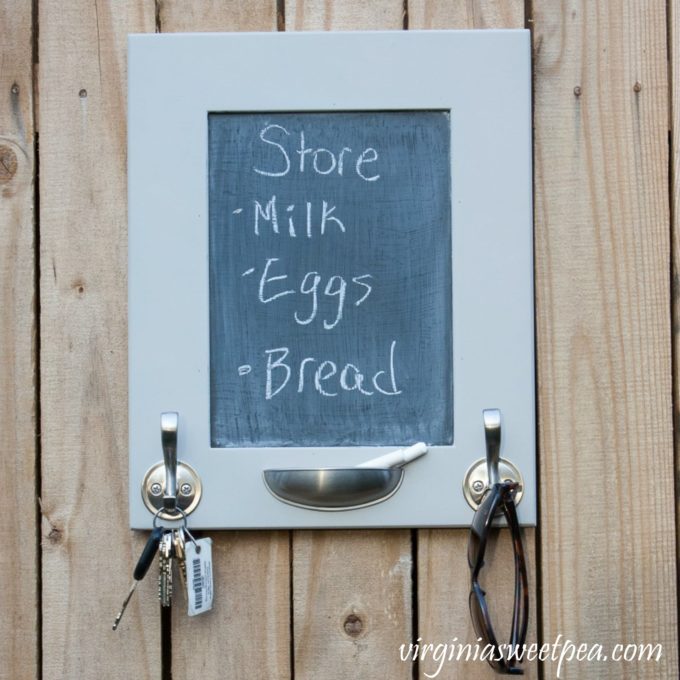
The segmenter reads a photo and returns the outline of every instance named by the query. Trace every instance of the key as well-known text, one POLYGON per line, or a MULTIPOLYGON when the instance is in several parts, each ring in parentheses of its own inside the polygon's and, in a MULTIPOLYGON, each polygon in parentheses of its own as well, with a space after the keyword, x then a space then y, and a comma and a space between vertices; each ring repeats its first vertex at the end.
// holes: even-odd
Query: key
POLYGON ((179 574, 186 597, 187 591, 186 558, 184 533, 183 529, 179 528, 174 530, 173 535, 173 541, 174 553, 177 564, 179 574))
POLYGON ((172 537, 174 532, 168 529, 164 534, 161 540, 159 550, 159 599, 162 607, 167 607, 171 606, 172 593, 173 589, 172 574, 172 562, 173 544, 172 537))
POLYGON ((131 598, 138 584, 146 575, 158 550, 163 533, 163 527, 156 527, 151 533, 133 572, 133 583, 131 588, 123 603, 122 607, 115 620, 113 626, 113 630, 116 630, 131 598))
POLYGON ((159 547, 159 568, 158 593, 161 606, 166 607, 171 606, 172 588, 172 563, 171 559, 172 551, 172 531, 166 531, 161 540, 159 547))

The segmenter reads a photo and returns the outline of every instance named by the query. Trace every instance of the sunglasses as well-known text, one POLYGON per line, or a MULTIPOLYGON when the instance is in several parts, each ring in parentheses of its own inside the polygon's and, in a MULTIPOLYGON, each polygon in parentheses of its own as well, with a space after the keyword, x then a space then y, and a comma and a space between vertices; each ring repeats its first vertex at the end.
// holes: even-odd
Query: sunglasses
POLYGON ((529 598, 527 573, 524 552, 514 499, 518 484, 513 482, 497 482, 492 484, 475 513, 472 523, 468 547, 468 561, 471 572, 471 587, 469 602, 472 621, 477 635, 493 652, 491 656, 485 655, 489 664, 497 674, 523 674, 523 670, 515 665, 521 662, 521 651, 526 639, 528 620, 529 598), (499 511, 504 515, 511 532, 514 552, 515 578, 514 601, 510 642, 504 654, 499 645, 492 625, 486 600, 486 594, 479 584, 478 579, 484 563, 484 557, 489 536, 494 518, 499 511))

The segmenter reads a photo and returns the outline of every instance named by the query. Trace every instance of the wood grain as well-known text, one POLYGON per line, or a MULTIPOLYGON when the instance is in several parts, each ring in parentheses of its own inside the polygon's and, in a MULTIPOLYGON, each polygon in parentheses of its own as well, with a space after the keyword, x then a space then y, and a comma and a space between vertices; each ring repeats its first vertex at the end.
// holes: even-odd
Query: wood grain
POLYGON ((524 28, 524 0, 463 0, 452 2, 448 2, 440 0, 408 0, 408 23, 410 29, 483 29, 506 28, 524 28))
MULTIPOLYGON (((470 619, 468 601, 470 587, 467 560, 468 530, 419 530, 418 535, 418 634, 422 639, 421 644, 476 644, 476 636, 470 619)), ((424 0, 409 0, 409 29, 524 28, 524 3, 520 0, 501 2, 497 0, 449 3, 424 0)), ((497 634, 506 642, 509 637, 509 629, 514 581, 512 566, 512 546, 506 531, 502 531, 487 557, 484 580, 494 620, 499 621, 497 634)), ((449 679, 464 678, 469 679, 490 677, 491 670, 485 661, 442 661, 430 654, 419 662, 420 678, 435 674, 441 666, 438 677, 449 679)), ((528 566, 531 604, 527 643, 536 641, 536 599, 538 595, 535 564, 536 530, 526 529, 523 534, 528 566)), ((525 664, 526 677, 537 677, 538 668, 535 664, 525 664)))
POLYGON ((87 1, 39 2, 40 186, 41 230, 40 253, 42 468, 43 679, 125 677, 158 678, 160 673, 159 615, 154 579, 143 580, 116 634, 110 627, 130 584, 132 570, 146 537, 129 531, 128 509, 126 265, 126 33, 154 30, 154 2, 92 2, 87 1))
POLYGON ((293 531, 293 585, 294 677, 298 680, 322 679, 341 680, 348 677, 410 679, 412 675, 411 664, 402 662, 399 653, 400 646, 411 642, 412 555, 408 531, 293 531))
MULTIPOLYGON (((543 640, 550 642, 559 634, 576 642, 601 643, 609 655, 616 643, 661 643, 665 651, 661 662, 599 662, 567 664, 563 678, 669 678, 678 676, 677 619, 669 308, 668 103, 665 2, 636 1, 605 3, 534 1, 536 236, 536 275, 540 441, 542 589, 543 593, 543 640)), ((556 663, 547 662, 545 676, 555 677, 556 663)))
POLYGON ((32 46, 32 16, 30 3, 17 4, 8 0, 0 2, 0 25, 3 38, 0 80, 0 421, 0 445, 3 453, 0 459, 0 513, 3 518, 0 528, 0 655, 2 662, 0 677, 15 680, 28 680, 38 678, 38 616, 36 476, 36 394, 35 386, 36 348, 34 225, 34 134, 32 46))
MULTIPOLYGON (((292 557, 294 662, 292 675, 298 680, 341 680, 348 677, 405 679, 412 677, 411 665, 400 661, 399 646, 412 639, 412 564, 410 531, 391 531, 345 532, 293 531, 293 553, 292 557)), ((403 6, 401 0, 382 0, 368 3, 352 1, 304 2, 294 0, 285 3, 286 29, 294 30, 400 29, 403 24, 403 6)))
MULTIPOLYGON (((266 678, 283 680, 290 677, 290 532, 215 532, 211 534, 213 542, 216 593, 213 612, 189 620, 184 610, 182 598, 178 598, 172 625, 172 671, 174 676, 188 680, 220 677, 226 672, 234 678, 266 678)), ((272 30, 276 28, 276 1, 263 0, 253 3, 197 1, 190 4, 164 0, 159 6, 159 27, 160 32, 230 30, 272 30)))
POLYGON ((298 31, 303 30, 399 30, 404 26, 404 5, 402 0, 372 0, 368 2, 361 0, 286 0, 285 5, 285 24, 286 30, 298 31))
POLYGON ((276 30, 277 26, 276 0, 250 0, 246 2, 239 0, 194 0, 188 3, 184 0, 157 0, 158 10, 158 29, 163 32, 210 32, 233 31, 261 31, 276 30))
POLYGON ((193 618, 187 618, 184 597, 177 596, 173 612, 172 647, 172 676, 188 680, 225 677, 242 678, 265 678, 273 680, 290 678, 290 641, 289 532, 212 532, 215 593, 214 609, 210 612, 193 618))

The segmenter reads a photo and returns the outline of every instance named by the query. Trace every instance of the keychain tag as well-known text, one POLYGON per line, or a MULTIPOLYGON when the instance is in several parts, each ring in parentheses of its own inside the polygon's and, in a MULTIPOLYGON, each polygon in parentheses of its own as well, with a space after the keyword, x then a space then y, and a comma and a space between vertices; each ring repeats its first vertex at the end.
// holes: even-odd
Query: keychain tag
POLYGON ((193 616, 209 611, 212 607, 213 601, 213 590, 212 557, 211 552, 212 538, 203 538, 196 541, 195 545, 193 541, 187 541, 186 546, 187 587, 188 615, 193 616))

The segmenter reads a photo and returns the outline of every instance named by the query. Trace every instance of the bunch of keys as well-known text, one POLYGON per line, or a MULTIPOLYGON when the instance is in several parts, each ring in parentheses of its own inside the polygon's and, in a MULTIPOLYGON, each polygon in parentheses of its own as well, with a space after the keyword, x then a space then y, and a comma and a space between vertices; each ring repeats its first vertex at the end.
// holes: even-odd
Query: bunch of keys
POLYGON ((162 608, 171 606, 173 594, 173 565, 176 564, 186 597, 190 617, 211 610, 213 597, 211 547, 212 542, 210 538, 195 539, 188 530, 186 515, 181 509, 177 508, 183 519, 183 526, 174 528, 161 527, 157 525, 161 510, 154 515, 153 528, 133 573, 133 583, 113 624, 113 630, 117 629, 126 608, 138 584, 147 574, 156 554, 159 554, 158 596, 162 608), (187 559, 191 568, 191 582, 187 582, 187 559), (191 540, 187 545, 185 536, 191 540))

